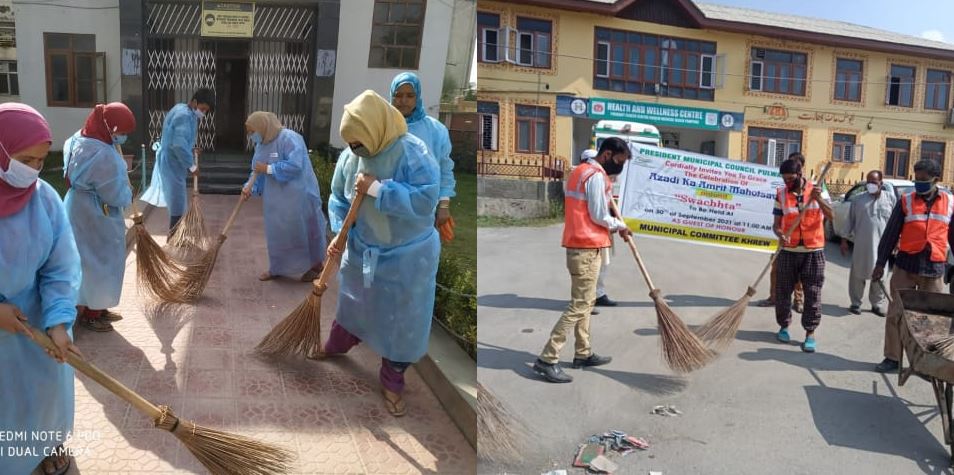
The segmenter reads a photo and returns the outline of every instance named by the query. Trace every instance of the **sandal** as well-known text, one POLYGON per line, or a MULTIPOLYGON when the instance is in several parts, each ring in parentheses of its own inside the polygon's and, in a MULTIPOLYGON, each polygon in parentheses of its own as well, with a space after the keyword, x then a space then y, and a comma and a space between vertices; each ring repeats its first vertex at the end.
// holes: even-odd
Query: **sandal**
MULTIPOLYGON (((72 457, 64 455, 49 455, 40 462, 40 471, 45 475, 63 475, 68 472, 71 467, 72 457), (57 469, 57 461, 62 463, 61 467, 57 469)), ((56 453, 64 453, 65 451, 60 444, 54 451, 56 453)))
POLYGON ((386 389, 382 389, 382 392, 386 408, 391 415, 395 417, 403 417, 406 413, 406 405, 401 395, 390 391, 386 389))
POLYGON ((110 310, 103 310, 100 317, 103 320, 107 322, 114 322, 122 320, 123 316, 110 310))
POLYGON ((102 319, 95 319, 83 318, 80 323, 83 327, 89 330, 97 332, 108 332, 115 331, 113 327, 109 322, 102 319))
POLYGON ((272 280, 276 277, 267 272, 268 271, 261 273, 258 279, 261 281, 267 281, 272 280))

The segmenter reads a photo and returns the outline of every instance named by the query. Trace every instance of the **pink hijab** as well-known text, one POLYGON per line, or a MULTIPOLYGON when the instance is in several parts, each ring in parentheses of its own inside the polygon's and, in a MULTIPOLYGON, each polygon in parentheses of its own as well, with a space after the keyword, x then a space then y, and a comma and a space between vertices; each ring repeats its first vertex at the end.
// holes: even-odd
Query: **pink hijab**
MULTIPOLYGON (((46 120, 41 114, 28 105, 11 102, 0 104, 0 142, 3 146, 0 150, 0 166, 6 172, 9 168, 11 159, 9 154, 15 154, 28 148, 45 142, 52 143, 52 133, 46 120)), ((0 218, 8 217, 20 211, 29 201, 37 186, 30 186, 26 188, 15 188, 0 178, 0 218)))

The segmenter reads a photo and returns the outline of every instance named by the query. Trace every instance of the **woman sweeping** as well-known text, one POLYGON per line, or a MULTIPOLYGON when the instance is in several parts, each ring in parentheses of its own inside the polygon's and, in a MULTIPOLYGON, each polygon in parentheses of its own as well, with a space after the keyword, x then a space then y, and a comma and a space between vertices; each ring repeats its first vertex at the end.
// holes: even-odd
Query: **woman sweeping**
POLYGON ((0 252, 0 420, 0 429, 17 433, 27 433, 25 440, 0 439, 0 474, 28 474, 37 468, 44 474, 61 474, 69 470, 70 460, 62 451, 65 434, 73 428, 74 396, 72 367, 64 364, 66 351, 76 351, 72 343, 72 327, 76 314, 76 297, 80 282, 80 260, 65 209, 56 191, 37 177, 51 145, 52 135, 46 120, 31 107, 16 103, 0 103, 0 252), (57 351, 49 355, 31 340, 24 323, 47 332, 57 346, 57 351), (53 435, 48 440, 31 436, 34 431, 53 435))
POLYGON ((125 227, 123 209, 131 205, 132 193, 127 176, 127 165, 114 146, 125 142, 127 134, 135 130, 135 119, 130 109, 124 104, 118 102, 105 105, 97 105, 89 115, 83 128, 64 143, 64 174, 70 187, 64 200, 81 259, 83 277, 78 300, 79 322, 87 329, 102 332, 113 331, 112 322, 123 318, 107 309, 119 304, 125 268, 125 227))
POLYGON ((256 147, 251 166, 258 175, 255 183, 247 183, 242 192, 243 198, 247 200, 251 194, 262 195, 264 200, 265 230, 270 268, 258 277, 264 281, 280 276, 292 276, 306 282, 316 279, 322 268, 327 240, 325 232, 327 225, 323 214, 318 182, 302 136, 296 132, 283 127, 275 114, 268 112, 254 112, 246 120, 246 130, 256 147))
MULTIPOLYGON (((337 314, 324 349, 326 355, 343 354, 363 340, 382 357, 380 376, 387 410, 395 417, 407 413, 403 399, 404 371, 426 353, 434 302, 435 283, 440 247, 438 235, 434 227, 434 216, 439 194, 439 171, 437 163, 427 155, 425 143, 407 132, 407 127, 401 113, 373 91, 366 91, 345 107, 340 130, 341 136, 351 146, 340 155, 333 178, 329 209, 333 232, 338 232, 356 193, 366 194, 342 259, 337 314)), ((328 253, 335 252, 333 242, 328 253)))

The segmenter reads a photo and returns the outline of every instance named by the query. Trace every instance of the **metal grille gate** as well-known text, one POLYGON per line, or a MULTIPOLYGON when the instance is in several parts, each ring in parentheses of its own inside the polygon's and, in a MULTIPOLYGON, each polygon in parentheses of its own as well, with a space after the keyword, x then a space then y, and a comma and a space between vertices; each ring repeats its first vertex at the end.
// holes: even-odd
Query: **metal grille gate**
MULTIPOLYGON (((313 58, 311 47, 314 43, 316 12, 311 8, 288 6, 256 6, 253 38, 249 40, 248 84, 245 108, 247 114, 260 110, 274 112, 286 127, 305 135, 310 123, 313 58)), ((163 121, 168 110, 176 103, 189 101, 194 91, 201 87, 216 88, 216 40, 200 37, 201 4, 195 3, 146 1, 144 28, 146 35, 144 58, 144 97, 148 120, 148 140, 152 142, 160 140, 163 121)), ((198 143, 204 150, 215 151, 215 111, 200 121, 198 143)))

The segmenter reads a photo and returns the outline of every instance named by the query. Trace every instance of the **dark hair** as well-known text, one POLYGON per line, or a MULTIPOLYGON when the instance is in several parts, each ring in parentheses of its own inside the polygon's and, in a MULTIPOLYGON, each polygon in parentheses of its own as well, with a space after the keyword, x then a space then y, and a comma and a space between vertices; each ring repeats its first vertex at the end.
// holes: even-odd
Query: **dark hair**
POLYGON ((883 172, 880 170, 876 169, 871 171, 866 175, 877 174, 879 180, 883 180, 883 172))
POLYGON ((789 154, 788 159, 793 159, 799 161, 801 164, 803 168, 805 164, 805 157, 799 152, 793 152, 789 154))
POLYGON ((937 161, 930 159, 922 159, 914 164, 914 172, 922 171, 928 174, 933 177, 939 177, 941 174, 941 169, 939 164, 937 161))
POLYGON ((195 92, 192 98, 198 104, 207 104, 210 108, 214 108, 215 102, 215 93, 211 89, 207 88, 198 88, 195 92))
POLYGON ((609 137, 603 141, 599 148, 598 155, 600 155, 607 150, 612 152, 614 155, 623 153, 630 154, 629 147, 625 141, 617 137, 609 137))
POLYGON ((782 162, 779 169, 781 174, 797 174, 802 172, 802 163, 798 159, 794 158, 789 158, 782 162))

